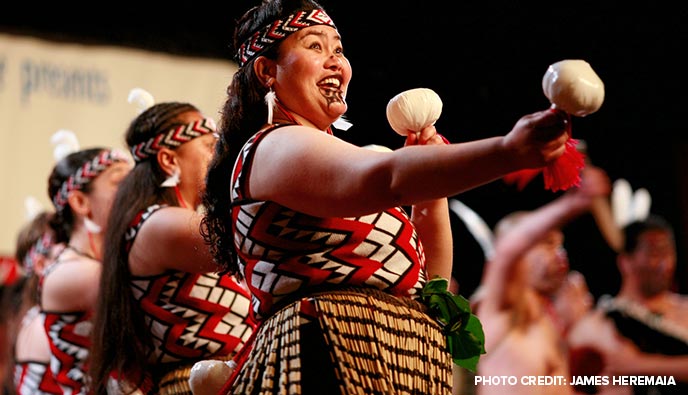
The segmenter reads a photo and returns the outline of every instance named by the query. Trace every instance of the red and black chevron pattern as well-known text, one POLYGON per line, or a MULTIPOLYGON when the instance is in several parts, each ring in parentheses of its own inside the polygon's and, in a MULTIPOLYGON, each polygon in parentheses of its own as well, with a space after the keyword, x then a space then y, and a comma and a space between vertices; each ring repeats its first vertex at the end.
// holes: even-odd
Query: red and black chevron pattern
POLYGON ((246 290, 231 277, 210 273, 201 274, 171 271, 159 276, 134 278, 132 282, 132 290, 143 312, 145 321, 152 333, 155 348, 149 358, 152 363, 191 362, 218 356, 230 356, 239 351, 250 336, 255 326, 250 311, 250 299, 246 290))
MULTIPOLYGON (((171 270, 156 276, 132 277, 131 287, 134 297, 138 301, 154 340, 154 349, 149 359, 154 363, 181 362, 191 362, 216 356, 226 356, 235 354, 248 339, 256 325, 250 312, 250 298, 248 292, 232 277, 219 275, 215 273, 190 273, 171 270)), ((163 206, 154 205, 141 212, 132 223, 126 236, 128 244, 132 244, 138 231, 146 220, 163 206)))
POLYGON ((14 375, 14 380, 16 391, 18 395, 62 395, 62 390, 55 380, 50 370, 47 362, 27 361, 22 361, 15 365, 14 375))
MULTIPOLYGON (((326 286, 358 286, 376 288, 396 295, 416 297, 426 282, 424 250, 413 225, 401 207, 390 208, 382 212, 354 218, 319 218, 296 212, 273 202, 245 200, 249 202, 235 207, 232 213, 235 240, 241 267, 252 295, 253 311, 259 319, 269 314, 273 306, 284 298, 308 293, 326 286)), ((246 180, 243 169, 250 169, 253 148, 268 131, 253 137, 242 151, 242 156, 237 163, 234 173, 232 200, 248 199, 243 193, 246 180)))
POLYGON ((134 158, 137 163, 149 157, 157 154, 161 147, 166 147, 171 149, 175 149, 184 143, 190 141, 195 138, 209 133, 213 133, 217 130, 214 120, 210 118, 205 118, 170 130, 164 133, 161 133, 146 141, 138 144, 131 147, 131 152, 134 158))
POLYGON ((91 320, 91 313, 62 313, 44 312, 45 316, 44 324, 51 348, 51 362, 50 366, 55 379, 62 389, 64 394, 77 395, 87 395, 85 383, 88 368, 86 364, 91 343, 90 336, 92 325, 91 320))
POLYGON ((246 41, 241 46, 238 51, 237 57, 240 68, 267 47, 295 32, 306 27, 318 25, 327 25, 336 28, 330 17, 322 10, 317 9, 308 11, 300 11, 290 15, 283 19, 277 20, 255 33, 246 41))
POLYGON ((61 211, 66 206, 69 193, 75 190, 79 190, 89 183, 110 166, 114 163, 119 162, 128 162, 129 158, 127 154, 119 150, 114 149, 112 150, 104 150, 90 161, 85 163, 72 175, 66 180, 53 198, 53 203, 57 211, 61 211))
POLYGON ((153 213, 162 208, 168 205, 160 205, 156 204, 148 207, 147 209, 143 210, 136 215, 130 224, 124 236, 125 238, 125 251, 129 252, 137 234, 141 227, 145 222, 153 213))

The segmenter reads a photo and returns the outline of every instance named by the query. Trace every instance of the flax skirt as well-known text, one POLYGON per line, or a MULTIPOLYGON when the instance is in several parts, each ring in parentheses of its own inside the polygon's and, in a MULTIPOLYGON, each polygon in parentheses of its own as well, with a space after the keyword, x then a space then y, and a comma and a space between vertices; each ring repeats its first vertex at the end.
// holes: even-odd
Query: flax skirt
POLYGON ((258 330, 254 346, 232 387, 230 394, 347 394, 452 394, 452 361, 446 350, 446 340, 434 320, 424 313, 422 305, 408 298, 398 298, 377 290, 352 290, 342 291, 332 291, 315 294, 287 305, 265 321, 258 330))

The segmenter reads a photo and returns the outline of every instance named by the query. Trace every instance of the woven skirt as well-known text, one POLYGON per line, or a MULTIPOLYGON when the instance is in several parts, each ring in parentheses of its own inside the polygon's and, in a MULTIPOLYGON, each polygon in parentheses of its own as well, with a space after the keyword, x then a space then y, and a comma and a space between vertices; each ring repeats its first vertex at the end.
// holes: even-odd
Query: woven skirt
POLYGON ((446 340, 439 327, 425 312, 421 304, 408 298, 398 298, 378 290, 368 289, 346 290, 314 294, 289 304, 264 321, 258 331, 252 350, 231 387, 230 394, 396 394, 452 394, 452 360, 446 349, 446 340))

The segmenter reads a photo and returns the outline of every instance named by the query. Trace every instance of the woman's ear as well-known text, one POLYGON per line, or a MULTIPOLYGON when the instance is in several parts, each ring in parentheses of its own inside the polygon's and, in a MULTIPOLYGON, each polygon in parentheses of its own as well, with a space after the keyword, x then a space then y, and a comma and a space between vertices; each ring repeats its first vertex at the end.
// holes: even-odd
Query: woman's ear
POLYGON ((265 87, 269 87, 273 84, 275 77, 275 62, 272 60, 264 56, 258 56, 255 60, 253 64, 254 72, 261 82, 265 87))
POLYGON ((48 258, 42 255, 40 255, 36 260, 34 263, 33 272, 39 275, 40 276, 42 275, 46 266, 46 261, 47 263, 48 258))
POLYGON ((160 167, 167 175, 172 175, 178 167, 175 152, 167 148, 162 147, 157 154, 157 160, 160 167))
POLYGON ((68 195, 67 202, 71 209, 73 213, 77 215, 86 217, 90 212, 90 202, 88 198, 84 192, 80 190, 72 190, 68 195))

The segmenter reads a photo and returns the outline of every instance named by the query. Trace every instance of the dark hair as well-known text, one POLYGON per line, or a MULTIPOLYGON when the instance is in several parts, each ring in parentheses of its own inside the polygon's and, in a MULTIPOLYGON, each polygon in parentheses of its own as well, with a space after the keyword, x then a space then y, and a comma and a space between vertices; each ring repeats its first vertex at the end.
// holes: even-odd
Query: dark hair
MULTIPOLYGON (((86 163, 92 160, 103 151, 107 149, 102 147, 81 150, 70 154, 58 162, 54 167, 48 179, 48 197, 52 201, 62 186, 64 182, 86 163)), ((56 211, 50 222, 50 226, 55 231, 55 243, 68 243, 74 228, 74 215, 67 203, 63 208, 56 207, 56 211)), ((91 192, 91 181, 83 186, 80 190, 87 194, 91 192)))
MULTIPOLYGON (((53 214, 47 211, 43 211, 38 214, 28 223, 18 233, 15 251, 15 258, 23 267, 26 258, 30 251, 43 236, 47 232, 54 233, 49 225, 53 214)), ((22 298, 22 303, 27 306, 35 304, 39 302, 38 284, 38 276, 32 271, 25 272, 26 283, 22 298)))
MULTIPOLYGON (((203 204, 208 211, 202 225, 203 236, 217 264, 228 273, 239 274, 234 247, 230 202, 232 169, 240 151, 249 138, 263 127, 267 118, 267 108, 263 99, 268 90, 255 74, 253 68, 253 59, 236 72, 227 90, 227 98, 222 110, 219 128, 220 137, 212 160, 208 168, 203 204)), ((264 0, 261 5, 251 8, 238 20, 233 39, 234 48, 238 48, 253 34, 270 23, 300 10, 323 9, 317 2, 309 0, 264 0)), ((272 59, 277 59, 279 44, 264 50, 260 55, 272 59)))
POLYGON ((52 213, 46 211, 42 211, 35 216, 32 220, 21 228, 17 236, 15 255, 16 260, 21 264, 23 264, 26 257, 29 252, 39 239, 41 239, 46 232, 51 232, 50 223, 52 213))
MULTIPOLYGON (((100 298, 93 321, 93 344, 99 344, 91 351, 89 363, 93 394, 105 394, 109 375, 113 371, 139 385, 143 377, 138 374, 146 371, 147 355, 153 344, 149 330, 145 325, 141 312, 130 290, 131 273, 129 267, 129 258, 125 236, 136 215, 153 204, 162 204, 179 207, 179 202, 172 188, 160 187, 166 176, 153 156, 136 164, 129 174, 120 182, 112 207, 104 238, 103 267, 100 284, 100 298)), ((142 113, 132 121, 125 135, 125 141, 129 148, 185 123, 179 118, 182 114, 200 111, 190 103, 167 102, 154 105, 142 113)))
POLYGON ((624 244, 622 252, 628 254, 633 253, 637 248, 641 235, 649 231, 658 230, 667 232, 673 236, 673 228, 665 219, 657 215, 650 215, 647 219, 633 222, 624 227, 623 231, 624 235, 624 244))

